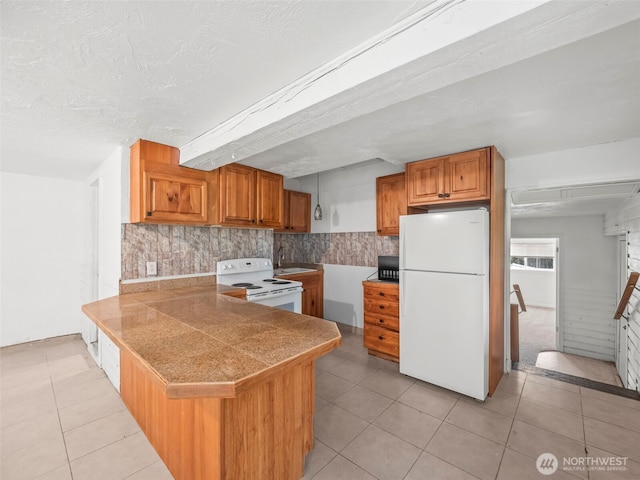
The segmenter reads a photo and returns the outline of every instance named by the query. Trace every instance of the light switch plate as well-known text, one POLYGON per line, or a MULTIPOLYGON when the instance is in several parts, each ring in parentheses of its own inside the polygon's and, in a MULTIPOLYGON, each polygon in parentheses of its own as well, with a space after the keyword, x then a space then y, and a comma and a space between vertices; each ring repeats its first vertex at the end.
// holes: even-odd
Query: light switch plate
POLYGON ((146 262, 146 275, 149 276, 153 276, 157 275, 157 262, 146 262))

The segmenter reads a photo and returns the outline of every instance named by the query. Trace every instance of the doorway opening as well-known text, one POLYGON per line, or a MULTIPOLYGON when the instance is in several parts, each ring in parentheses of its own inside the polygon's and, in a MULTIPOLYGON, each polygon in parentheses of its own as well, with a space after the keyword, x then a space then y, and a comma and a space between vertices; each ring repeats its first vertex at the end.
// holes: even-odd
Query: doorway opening
MULTIPOLYGON (((519 346, 519 363, 532 366, 538 366, 538 360, 545 362, 545 352, 553 352, 558 350, 558 314, 557 293, 559 264, 558 260, 559 238, 512 238, 510 248, 510 276, 512 285, 518 285, 526 306, 526 311, 521 311, 518 316, 519 346)), ((512 294, 512 304, 516 296, 512 294)))

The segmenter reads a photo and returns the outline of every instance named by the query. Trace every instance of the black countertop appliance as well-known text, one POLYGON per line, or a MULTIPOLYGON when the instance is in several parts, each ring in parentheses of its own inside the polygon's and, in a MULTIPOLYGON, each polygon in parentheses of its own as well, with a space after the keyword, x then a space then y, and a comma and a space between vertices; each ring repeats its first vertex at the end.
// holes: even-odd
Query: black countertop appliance
POLYGON ((378 256, 378 279, 381 280, 388 281, 399 282, 399 256, 378 256))

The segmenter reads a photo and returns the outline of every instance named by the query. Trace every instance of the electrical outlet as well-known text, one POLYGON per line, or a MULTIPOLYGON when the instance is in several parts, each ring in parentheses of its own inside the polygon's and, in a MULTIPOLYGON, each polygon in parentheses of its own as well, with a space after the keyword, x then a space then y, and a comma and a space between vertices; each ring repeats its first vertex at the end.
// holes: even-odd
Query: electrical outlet
POLYGON ((153 276, 157 275, 157 262, 146 262, 146 275, 149 276, 153 276))

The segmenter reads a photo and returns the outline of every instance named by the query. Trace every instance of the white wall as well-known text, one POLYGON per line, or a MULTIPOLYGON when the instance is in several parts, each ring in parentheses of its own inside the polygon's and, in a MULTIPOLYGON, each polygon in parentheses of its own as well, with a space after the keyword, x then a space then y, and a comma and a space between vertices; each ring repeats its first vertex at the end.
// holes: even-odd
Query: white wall
MULTIPOLYGON (((395 165, 384 162, 374 164, 335 170, 320 174, 320 202, 323 212, 323 221, 312 220, 311 233, 370 232, 376 231, 376 196, 375 181, 377 177, 404 171, 404 165, 395 165)), ((378 269, 370 267, 324 264, 324 318, 363 328, 363 294, 361 282, 378 269)), ((316 176, 312 175, 284 182, 286 188, 312 193, 312 213, 317 203, 316 188, 316 176)))
MULTIPOLYGON (((383 161, 379 163, 359 167, 355 166, 321 173, 319 181, 320 185, 320 202, 323 212, 323 219, 319 221, 312 220, 311 233, 368 232, 376 231, 375 178, 404 171, 404 165, 394 165, 383 161)), ((312 175, 293 180, 286 181, 286 188, 312 193, 312 213, 317 203, 316 175, 312 175)))
POLYGON ((615 303, 617 275, 616 268, 616 238, 604 236, 604 218, 600 216, 586 216, 582 217, 561 217, 512 219, 511 232, 512 237, 558 237, 560 252, 558 259, 560 300, 560 315, 561 343, 565 346, 563 351, 613 361, 615 352, 615 324, 612 319, 615 303))
MULTIPOLYGON (((369 267, 334 265, 324 264, 324 318, 362 328, 364 323, 363 308, 363 292, 362 281, 377 272, 377 268, 369 267)), ((377 278, 376 274, 371 278, 377 278)))
MULTIPOLYGON (((97 292, 97 298, 103 298, 119 294, 119 282, 121 275, 121 224, 129 221, 129 194, 128 165, 129 151, 119 147, 85 180, 85 198, 89 198, 90 194, 89 190, 92 184, 98 184, 98 227, 99 235, 97 264, 99 275, 99 282, 97 292)), ((86 199, 84 214, 84 233, 85 240, 84 247, 83 282, 86 282, 86 287, 83 291, 83 301, 88 302, 96 299, 91 297, 89 276, 91 272, 90 263, 96 259, 91 258, 90 243, 92 216, 96 213, 91 211, 91 203, 86 199)))
POLYGON ((638 151, 640 151, 640 138, 554 152, 548 152, 543 154, 506 159, 506 187, 513 190, 527 188, 533 188, 554 187, 616 181, 626 181, 634 179, 640 179, 640 161, 638 161, 638 151))
MULTIPOLYGON (((624 363, 624 367, 618 369, 623 383, 628 389, 640 390, 640 295, 637 289, 633 292, 623 317, 616 321, 620 343, 621 354, 618 363, 624 363)), ((632 271, 640 271, 640 193, 622 204, 616 212, 606 216, 605 222, 607 233, 614 235, 621 233, 625 234, 628 256, 625 260, 626 268, 623 276, 628 279, 632 271)), ((621 292, 618 292, 618 300, 621 292)))
MULTIPOLYGON (((556 308, 556 272, 553 270, 529 269, 517 269, 512 268, 510 271, 510 289, 513 284, 519 284, 526 307, 533 306, 549 308, 556 308)), ((511 303, 518 303, 514 293, 510 299, 511 303)))
POLYGON ((80 321, 78 311, 80 303, 80 286, 82 255, 84 186, 82 182, 0 172, 1 196, 1 263, 0 296, 1 300, 0 345, 5 346, 45 338, 80 332, 80 321))

